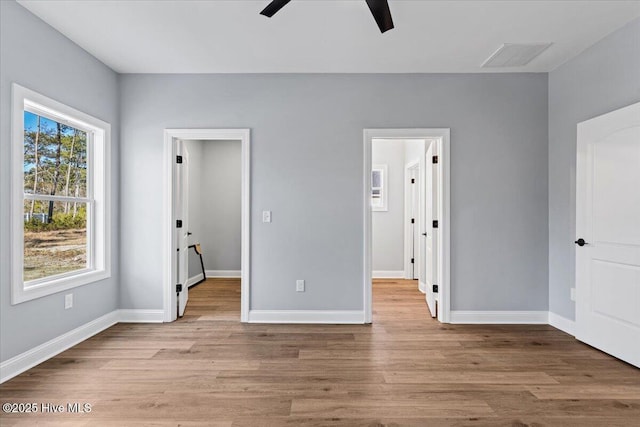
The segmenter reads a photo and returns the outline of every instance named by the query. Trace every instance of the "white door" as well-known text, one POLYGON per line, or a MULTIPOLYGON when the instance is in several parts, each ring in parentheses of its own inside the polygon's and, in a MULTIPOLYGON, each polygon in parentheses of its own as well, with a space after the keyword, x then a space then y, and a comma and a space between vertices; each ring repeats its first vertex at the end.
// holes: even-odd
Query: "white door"
POLYGON ((176 196, 175 203, 175 219, 182 222, 180 228, 176 223, 176 240, 178 249, 177 264, 177 284, 182 284, 182 291, 178 293, 178 316, 183 317, 188 299, 188 288, 187 284, 188 278, 188 228, 189 230, 188 211, 189 201, 188 196, 189 190, 188 171, 189 157, 187 149, 183 141, 177 140, 177 155, 182 157, 182 163, 176 163, 176 181, 175 192, 176 196))
POLYGON ((640 368, 640 102, 633 105, 578 124, 576 196, 576 338, 640 368))
POLYGON ((411 233, 411 275, 411 279, 418 279, 419 273, 418 269, 419 255, 419 189, 419 166, 410 170, 411 187, 410 202, 410 208, 409 217, 411 233))
POLYGON ((425 187, 424 191, 425 209, 425 216, 423 238, 425 242, 424 261, 425 268, 426 300, 428 307, 432 317, 436 317, 437 313, 436 305, 438 294, 433 291, 433 285, 437 285, 437 235, 438 229, 434 227, 434 223, 437 219, 437 164, 433 164, 433 157, 437 155, 436 141, 432 141, 427 149, 425 163, 425 187))

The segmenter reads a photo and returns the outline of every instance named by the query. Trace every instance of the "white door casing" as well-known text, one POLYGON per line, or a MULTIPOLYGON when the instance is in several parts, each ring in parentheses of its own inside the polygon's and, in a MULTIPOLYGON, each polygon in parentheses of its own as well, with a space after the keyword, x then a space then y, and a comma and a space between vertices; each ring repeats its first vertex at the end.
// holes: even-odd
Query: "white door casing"
POLYGON ((176 163, 176 184, 175 189, 176 199, 175 208, 176 216, 182 223, 181 227, 176 227, 176 241, 178 244, 177 280, 176 284, 181 284, 182 290, 178 294, 178 317, 183 317, 188 299, 188 248, 189 244, 188 240, 189 220, 189 176, 188 172, 189 156, 185 143, 181 140, 177 140, 177 154, 182 158, 182 163, 176 163))
POLYGON ((576 200, 576 239, 583 239, 587 244, 576 247, 576 338, 588 344, 636 366, 640 366, 640 102, 578 124, 577 131, 576 200))
POLYGON ((432 317, 436 317, 437 312, 436 305, 438 294, 433 292, 433 285, 437 283, 437 249, 438 229, 433 227, 433 221, 437 219, 438 206, 437 189, 437 173, 436 169, 437 165, 433 163, 432 158, 437 155, 437 142, 432 140, 426 152, 425 167, 425 186, 424 190, 425 210, 424 229, 422 237, 425 243, 424 259, 423 263, 425 266, 425 296, 428 307, 432 317))

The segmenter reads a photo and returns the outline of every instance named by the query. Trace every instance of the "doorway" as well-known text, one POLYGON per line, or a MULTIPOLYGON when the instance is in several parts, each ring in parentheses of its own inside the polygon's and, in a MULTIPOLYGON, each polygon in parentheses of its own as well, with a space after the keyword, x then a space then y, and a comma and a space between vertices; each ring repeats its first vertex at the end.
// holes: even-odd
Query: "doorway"
POLYGON ((364 183, 365 187, 364 214, 364 298, 365 323, 372 323, 372 295, 373 259, 372 213, 377 206, 375 182, 372 152, 374 140, 422 141, 422 146, 413 162, 406 162, 406 172, 410 180, 419 177, 419 183, 415 190, 405 192, 405 216, 409 223, 405 223, 405 260, 403 276, 413 278, 416 272, 429 309, 425 309, 426 315, 436 316, 440 322, 449 322, 450 301, 449 268, 450 263, 449 246, 450 223, 449 218, 449 160, 450 146, 449 129, 364 129, 364 183), (413 253, 415 267, 408 265, 406 259, 413 253), (428 252, 433 259, 430 265, 426 259, 428 252), (426 204, 427 194, 431 198, 431 202, 426 204), (411 226, 411 218, 417 227, 411 226), (418 195, 413 195, 412 191, 416 191, 418 195))
POLYGON ((195 184, 187 177, 190 157, 184 141, 200 141, 205 144, 212 144, 238 140, 240 147, 241 179, 240 236, 240 257, 241 299, 240 322, 248 322, 250 294, 250 178, 250 131, 246 129, 166 129, 164 152, 165 156, 164 169, 164 247, 165 247, 163 268, 164 290, 164 321, 169 322, 176 320, 187 305, 189 286, 193 281, 188 272, 188 255, 190 247, 188 211, 188 186, 195 184))

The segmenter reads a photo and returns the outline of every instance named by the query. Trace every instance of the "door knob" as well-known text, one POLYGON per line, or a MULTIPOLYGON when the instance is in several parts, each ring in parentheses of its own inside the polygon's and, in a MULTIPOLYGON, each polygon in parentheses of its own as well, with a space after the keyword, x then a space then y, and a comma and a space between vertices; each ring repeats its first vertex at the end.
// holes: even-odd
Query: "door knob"
POLYGON ((581 247, 588 244, 583 238, 580 238, 574 242, 576 244, 581 247))
POLYGON ((427 233, 426 232, 421 234, 424 236, 427 236, 427 233))

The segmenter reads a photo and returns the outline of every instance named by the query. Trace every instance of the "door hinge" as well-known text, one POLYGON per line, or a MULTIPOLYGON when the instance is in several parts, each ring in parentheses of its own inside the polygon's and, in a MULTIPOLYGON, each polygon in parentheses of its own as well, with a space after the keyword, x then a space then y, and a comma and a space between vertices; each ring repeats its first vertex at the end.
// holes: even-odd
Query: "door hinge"
POLYGON ((176 292, 178 293, 182 292, 182 284, 176 284, 176 292))
POLYGON ((182 228, 182 220, 177 220, 176 223, 176 228, 182 228))
POLYGON ((411 224, 414 224, 415 223, 415 219, 413 218, 411 218, 411 224))
POLYGON ((414 257, 413 259, 412 257, 410 262, 413 264, 414 264, 414 257))
POLYGON ((438 164, 438 160, 439 160, 437 155, 434 155, 432 158, 432 163, 434 164, 438 164))
POLYGON ((434 228, 438 228, 438 220, 433 220, 432 227, 434 228))
POLYGON ((413 177, 411 180, 412 185, 413 184, 415 183, 415 179, 413 177))
POLYGON ((434 293, 438 293, 438 285, 434 284, 433 286, 432 284, 432 292, 434 293))
POLYGON ((179 156, 176 156, 176 163, 178 164, 182 164, 183 162, 183 157, 181 155, 177 155, 179 156))

